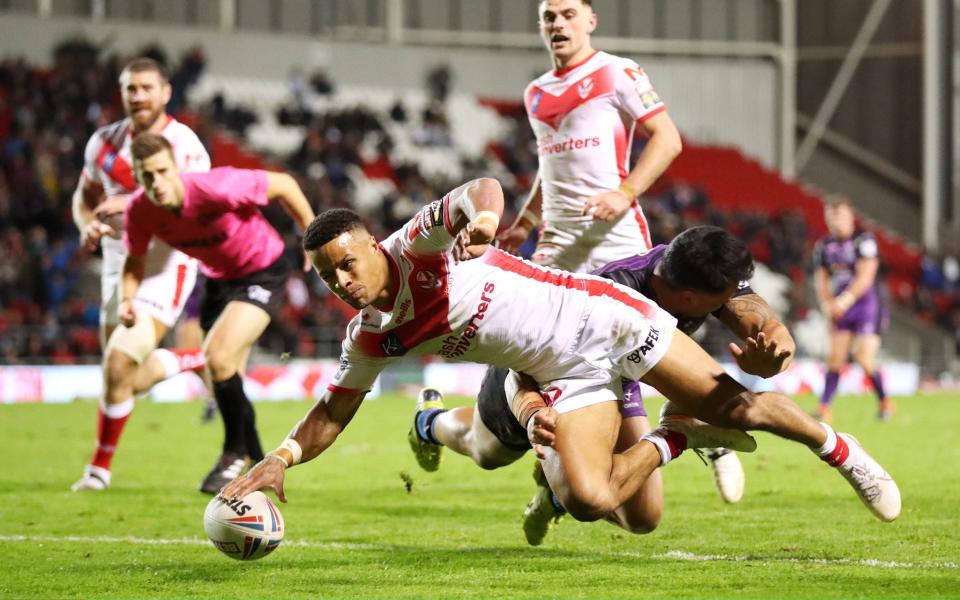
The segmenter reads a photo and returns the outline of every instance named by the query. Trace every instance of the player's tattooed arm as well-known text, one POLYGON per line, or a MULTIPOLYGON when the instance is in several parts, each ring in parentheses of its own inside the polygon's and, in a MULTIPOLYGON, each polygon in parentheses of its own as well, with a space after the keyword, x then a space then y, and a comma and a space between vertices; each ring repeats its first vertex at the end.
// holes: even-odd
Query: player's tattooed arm
POLYGON ((745 342, 743 347, 731 342, 729 349, 733 357, 744 372, 764 377, 770 377, 782 371, 788 367, 796 351, 795 342, 787 329, 762 297, 756 294, 748 294, 731 298, 720 310, 717 316, 735 335, 745 342))

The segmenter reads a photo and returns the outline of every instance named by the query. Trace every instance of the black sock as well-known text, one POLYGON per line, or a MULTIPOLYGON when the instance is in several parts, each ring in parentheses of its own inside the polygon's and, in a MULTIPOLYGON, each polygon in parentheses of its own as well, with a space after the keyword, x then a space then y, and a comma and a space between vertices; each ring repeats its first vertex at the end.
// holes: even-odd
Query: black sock
MULTIPOLYGON (((246 415, 250 404, 244 393, 242 380, 239 374, 235 374, 224 381, 212 383, 214 394, 224 425, 224 433, 223 452, 234 452, 241 455, 247 454, 246 429, 246 415)), ((252 414, 252 406, 250 410, 252 414)))
POLYGON ((245 413, 244 425, 244 429, 246 444, 246 452, 254 462, 258 462, 264 458, 264 454, 260 442, 258 432, 256 428, 256 421, 255 412, 252 403, 244 396, 245 403, 248 409, 245 413))

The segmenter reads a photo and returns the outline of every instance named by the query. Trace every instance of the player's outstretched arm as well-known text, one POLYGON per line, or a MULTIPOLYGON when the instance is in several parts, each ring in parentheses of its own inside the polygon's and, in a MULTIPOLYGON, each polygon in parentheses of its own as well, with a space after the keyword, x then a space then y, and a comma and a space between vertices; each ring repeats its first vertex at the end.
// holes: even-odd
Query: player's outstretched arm
POLYGON ((226 498, 242 497, 254 491, 266 488, 273 489, 281 503, 286 501, 283 485, 285 470, 295 464, 308 461, 318 456, 330 446, 351 420, 362 402, 365 392, 328 392, 322 396, 308 413, 294 428, 288 437, 278 448, 271 452, 245 475, 231 482, 221 491, 221 495, 226 498))
POLYGON ((731 331, 745 343, 742 347, 734 343, 729 346, 730 353, 744 372, 766 378, 778 374, 788 367, 796 351, 796 344, 786 326, 780 321, 766 301, 756 293, 732 297, 720 310, 717 316, 731 331))

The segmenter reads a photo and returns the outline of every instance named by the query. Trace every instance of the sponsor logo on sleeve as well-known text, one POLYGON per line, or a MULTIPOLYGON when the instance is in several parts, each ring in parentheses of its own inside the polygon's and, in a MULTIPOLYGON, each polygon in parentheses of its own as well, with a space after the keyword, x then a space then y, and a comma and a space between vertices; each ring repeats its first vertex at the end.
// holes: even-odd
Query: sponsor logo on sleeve
POLYGON ((641 103, 644 109, 649 109, 661 103, 661 101, 657 93, 653 90, 649 90, 641 92, 638 91, 641 103))

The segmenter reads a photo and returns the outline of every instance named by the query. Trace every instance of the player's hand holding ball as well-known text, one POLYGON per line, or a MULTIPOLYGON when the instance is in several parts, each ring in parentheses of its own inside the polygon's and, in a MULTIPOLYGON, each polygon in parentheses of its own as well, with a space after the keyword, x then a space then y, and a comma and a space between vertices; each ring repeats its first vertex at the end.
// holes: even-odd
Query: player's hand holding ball
POLYGON ((287 463, 280 457, 270 454, 254 466, 243 476, 232 481, 221 490, 220 496, 228 500, 245 497, 252 492, 267 488, 271 489, 275 492, 278 499, 283 503, 287 502, 283 488, 287 463))

